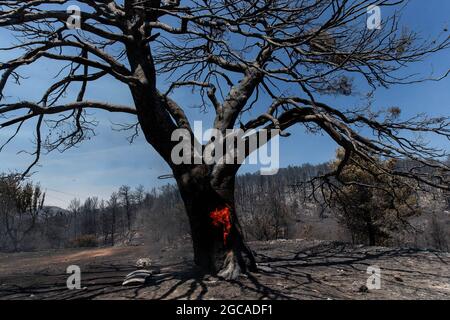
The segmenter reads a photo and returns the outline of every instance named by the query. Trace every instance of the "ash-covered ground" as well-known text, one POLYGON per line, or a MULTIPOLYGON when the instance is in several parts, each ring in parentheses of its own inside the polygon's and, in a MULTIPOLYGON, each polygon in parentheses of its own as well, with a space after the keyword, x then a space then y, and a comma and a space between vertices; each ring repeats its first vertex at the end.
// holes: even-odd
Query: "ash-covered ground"
POLYGON ((250 246, 257 254, 257 260, 261 268, 260 272, 247 275, 235 281, 227 282, 211 276, 202 276, 193 265, 191 251, 188 243, 174 247, 157 250, 144 246, 85 249, 71 249, 29 253, 0 254, 0 299, 450 299, 450 253, 402 248, 364 247, 329 241, 278 240, 266 242, 251 242, 250 246), (144 285, 122 286, 122 281, 127 274, 137 269, 136 260, 148 256, 153 262, 151 269, 160 269, 144 285), (68 290, 66 268, 70 265, 78 265, 81 269, 81 290, 68 290), (381 267, 381 289, 368 290, 366 283, 369 276, 366 269, 370 266, 381 267))

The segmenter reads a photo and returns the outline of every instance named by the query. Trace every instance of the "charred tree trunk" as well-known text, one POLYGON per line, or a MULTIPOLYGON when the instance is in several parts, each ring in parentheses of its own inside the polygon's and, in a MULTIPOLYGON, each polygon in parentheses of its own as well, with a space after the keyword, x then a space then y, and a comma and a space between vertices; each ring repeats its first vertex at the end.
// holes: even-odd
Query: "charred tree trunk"
POLYGON ((234 201, 234 176, 227 177, 222 185, 213 185, 213 177, 204 173, 205 167, 199 166, 187 173, 175 175, 190 223, 195 263, 206 273, 214 274, 225 279, 235 279, 242 273, 256 270, 256 263, 252 252, 245 243, 240 225, 236 213, 234 201))

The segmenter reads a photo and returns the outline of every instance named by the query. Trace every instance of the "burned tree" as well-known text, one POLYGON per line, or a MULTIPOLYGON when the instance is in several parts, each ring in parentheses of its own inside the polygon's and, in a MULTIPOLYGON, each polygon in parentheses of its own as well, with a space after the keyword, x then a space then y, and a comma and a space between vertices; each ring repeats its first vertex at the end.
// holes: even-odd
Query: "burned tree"
POLYGON ((132 200, 131 189, 128 185, 124 185, 119 188, 119 189, 118 193, 121 201, 121 203, 124 209, 126 218, 126 226, 127 230, 122 233, 126 234, 129 238, 131 234, 132 216, 132 200))
MULTIPOLYGON (((388 8, 400 6, 402 1, 268 0, 229 0, 183 1, 135 0, 114 1, 79 0, 80 12, 79 21, 66 11, 69 1, 63 0, 8 1, 0 1, 0 25, 17 37, 18 42, 1 50, 18 57, 1 63, 2 76, 0 82, 0 114, 4 119, 0 128, 15 127, 9 143, 18 135, 24 123, 34 121, 36 141, 35 159, 24 175, 38 162, 43 151, 65 150, 80 143, 91 135, 94 128, 86 116, 88 110, 99 110, 136 115, 136 124, 128 127, 135 133, 141 131, 148 142, 170 166, 182 196, 190 223, 196 264, 206 271, 216 273, 225 278, 235 278, 241 273, 255 268, 254 256, 244 243, 234 204, 235 176, 240 164, 175 164, 170 154, 177 142, 171 139, 173 132, 181 127, 194 136, 191 124, 185 112, 187 105, 174 99, 174 91, 188 87, 192 89, 192 99, 205 110, 210 108, 215 113, 214 128, 221 132, 238 126, 245 130, 256 129, 277 129, 280 136, 288 136, 284 131, 295 125, 301 125, 313 132, 321 131, 328 135, 346 151, 340 166, 321 180, 329 183, 331 176, 338 177, 352 153, 376 165, 372 157, 407 158, 415 160, 418 166, 406 172, 393 169, 388 174, 399 175, 420 185, 425 184, 448 188, 448 166, 439 161, 442 153, 413 139, 409 133, 429 133, 450 138, 448 118, 416 117, 404 120, 370 110, 328 105, 318 100, 322 94, 352 94, 352 77, 361 78, 373 87, 425 80, 410 77, 398 72, 430 54, 449 47, 449 37, 445 34, 421 43, 416 34, 399 29, 398 12, 384 19, 381 28, 368 29, 366 23, 367 7, 373 4, 388 8), (10 102, 7 97, 8 83, 22 80, 20 71, 30 64, 38 64, 44 61, 66 62, 65 66, 39 101, 10 102), (134 106, 126 106, 85 99, 86 92, 95 81, 108 75, 125 85, 133 96, 134 106), (61 97, 73 86, 79 86, 79 92, 72 103, 61 103, 61 97), (360 127, 368 128, 375 134, 361 135, 360 127), (422 166, 432 167, 431 176, 423 174, 422 166), (259 115, 250 119, 249 109, 259 115)), ((250 137, 242 137, 247 155, 252 149, 247 143, 250 137)))

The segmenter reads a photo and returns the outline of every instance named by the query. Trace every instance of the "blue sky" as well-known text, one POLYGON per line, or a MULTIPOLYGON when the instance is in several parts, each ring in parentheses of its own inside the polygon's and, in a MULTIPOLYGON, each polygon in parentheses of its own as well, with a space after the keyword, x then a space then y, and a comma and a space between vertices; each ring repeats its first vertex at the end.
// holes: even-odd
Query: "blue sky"
MULTIPOLYGON (((169 168, 146 142, 141 135, 132 145, 128 144, 126 133, 111 130, 112 123, 132 122, 133 118, 127 115, 110 114, 105 112, 97 112, 92 116, 99 121, 95 137, 76 148, 63 153, 55 152, 42 157, 33 179, 40 182, 47 191, 47 204, 65 207, 70 199, 77 197, 83 199, 94 194, 102 198, 108 198, 110 193, 123 184, 134 186, 141 184, 148 188, 171 182, 158 180, 157 176, 170 173, 169 168)), ((374 106, 379 107, 400 106, 405 117, 424 112, 434 115, 450 115, 450 77, 440 82, 429 82, 406 86, 402 85, 375 91, 374 106)), ((306 163, 320 163, 330 160, 334 156, 336 145, 325 136, 306 134, 301 127, 290 130, 292 137, 281 140, 280 161, 281 167, 306 163)), ((425 39, 440 32, 445 28, 449 28, 450 0, 412 0, 404 13, 404 24, 421 34, 425 39)), ((55 73, 55 64, 38 64, 22 69, 29 78, 21 86, 13 85, 8 86, 6 93, 10 98, 33 100, 44 92, 49 82, 49 77, 55 73)), ((16 153, 24 149, 32 152, 33 126, 27 126, 10 146, 0 153, 0 172, 6 172, 25 169, 32 159, 29 155, 16 153)), ((126 88, 121 84, 111 79, 106 78, 97 82, 88 92, 89 98, 106 100, 111 102, 132 105, 131 98, 126 88)), ((450 60, 450 50, 436 54, 419 65, 413 66, 410 71, 428 74, 433 70, 437 75, 445 72, 450 60)), ((361 103, 358 97, 346 98, 326 97, 322 100, 333 105, 349 106, 361 103)), ((182 102, 189 106, 195 103, 190 91, 180 91, 174 97, 176 101, 182 102)), ((211 120, 212 114, 202 114, 193 108, 188 108, 188 115, 193 120, 211 120)), ((12 41, 7 32, 0 30, 0 46, 6 46, 12 41)), ((448 141, 433 139, 432 144, 448 149, 448 141)), ((240 172, 253 172, 259 169, 257 165, 245 165, 240 172)), ((8 130, 0 130, 0 144, 8 135, 8 130)), ((0 61, 4 62, 11 57, 1 51, 0 61)))

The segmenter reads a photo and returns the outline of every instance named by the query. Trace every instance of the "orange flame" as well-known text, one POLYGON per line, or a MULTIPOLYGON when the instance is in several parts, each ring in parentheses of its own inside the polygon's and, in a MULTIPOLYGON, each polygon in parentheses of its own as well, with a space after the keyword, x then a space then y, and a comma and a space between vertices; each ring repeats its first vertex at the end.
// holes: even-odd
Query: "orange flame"
POLYGON ((225 207, 221 209, 217 209, 210 213, 210 218, 211 216, 213 226, 218 227, 222 226, 223 228, 223 235, 224 245, 226 245, 228 235, 229 235, 231 228, 231 215, 229 207, 225 206, 227 207, 225 207))

